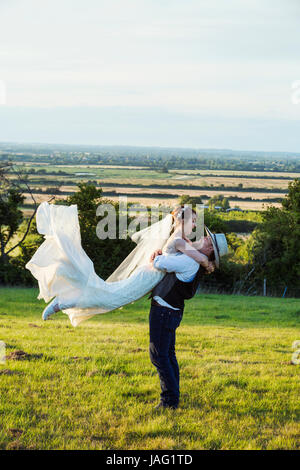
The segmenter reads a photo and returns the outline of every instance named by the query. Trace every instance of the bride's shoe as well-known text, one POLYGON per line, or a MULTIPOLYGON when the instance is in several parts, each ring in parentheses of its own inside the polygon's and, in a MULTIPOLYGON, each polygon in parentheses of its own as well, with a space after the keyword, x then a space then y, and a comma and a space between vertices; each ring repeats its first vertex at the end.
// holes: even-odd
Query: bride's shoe
POLYGON ((50 302, 44 310, 42 314, 42 319, 44 320, 48 320, 49 317, 55 313, 61 310, 61 309, 58 302, 56 298, 51 302, 50 302))

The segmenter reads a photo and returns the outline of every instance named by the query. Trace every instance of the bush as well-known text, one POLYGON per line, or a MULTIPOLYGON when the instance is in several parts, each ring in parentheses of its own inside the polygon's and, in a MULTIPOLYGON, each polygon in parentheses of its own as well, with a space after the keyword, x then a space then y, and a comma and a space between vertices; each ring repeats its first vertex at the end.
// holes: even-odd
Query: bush
POLYGON ((244 288, 244 280, 247 276, 248 268, 246 265, 239 264, 232 261, 228 258, 223 258, 220 265, 220 269, 215 270, 212 274, 204 276, 200 283, 201 289, 227 293, 231 294, 246 293, 246 285, 244 288))
POLYGON ((22 263, 18 257, 14 258, 11 258, 8 263, 0 263, 0 285, 4 286, 20 286, 37 287, 37 282, 28 270, 24 268, 22 263))
POLYGON ((233 220, 226 220, 225 222, 227 231, 229 232, 244 233, 251 233, 258 225, 258 223, 253 221, 232 219, 233 220))

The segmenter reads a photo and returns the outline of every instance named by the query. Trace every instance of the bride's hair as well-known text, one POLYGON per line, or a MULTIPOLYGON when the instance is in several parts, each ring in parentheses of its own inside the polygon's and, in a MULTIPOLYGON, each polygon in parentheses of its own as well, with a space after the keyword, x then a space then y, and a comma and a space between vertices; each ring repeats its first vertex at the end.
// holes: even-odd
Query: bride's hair
POLYGON ((196 214, 196 211, 188 206, 181 205, 181 206, 176 207, 171 213, 171 214, 173 217, 173 222, 175 222, 176 226, 178 223, 178 225, 183 222, 185 218, 189 218, 192 214, 192 213, 196 214))

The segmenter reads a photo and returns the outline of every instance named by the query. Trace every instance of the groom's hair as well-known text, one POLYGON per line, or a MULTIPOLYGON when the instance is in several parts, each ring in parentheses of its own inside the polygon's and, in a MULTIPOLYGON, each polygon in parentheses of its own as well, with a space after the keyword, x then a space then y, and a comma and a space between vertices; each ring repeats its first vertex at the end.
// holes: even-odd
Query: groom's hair
MULTIPOLYGON (((208 257, 208 261, 215 261, 215 254, 213 250, 212 252, 208 257)), ((197 251, 201 252, 199 253, 202 253, 201 249, 197 251)), ((204 252, 203 254, 205 254, 204 252)))

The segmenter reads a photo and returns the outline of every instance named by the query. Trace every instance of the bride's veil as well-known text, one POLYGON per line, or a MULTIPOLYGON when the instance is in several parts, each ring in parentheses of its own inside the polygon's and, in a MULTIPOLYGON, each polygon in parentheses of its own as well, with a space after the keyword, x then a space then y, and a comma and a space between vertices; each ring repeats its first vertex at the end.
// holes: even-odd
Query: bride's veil
POLYGON ((133 250, 118 267, 106 280, 108 282, 115 282, 127 278, 139 267, 148 263, 151 255, 156 250, 163 250, 164 246, 169 238, 173 227, 173 218, 171 214, 168 214, 161 220, 140 231, 133 234, 131 238, 137 245, 133 250))

